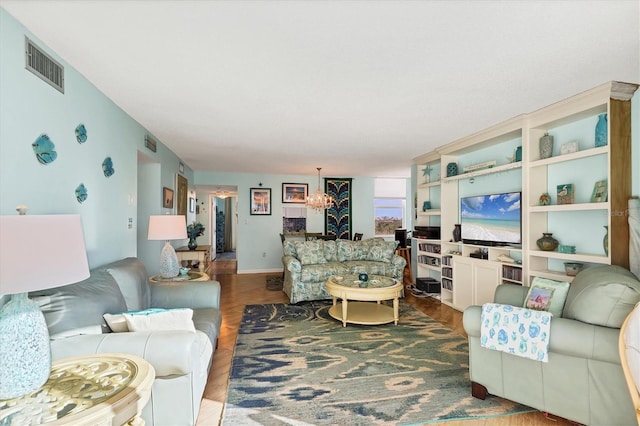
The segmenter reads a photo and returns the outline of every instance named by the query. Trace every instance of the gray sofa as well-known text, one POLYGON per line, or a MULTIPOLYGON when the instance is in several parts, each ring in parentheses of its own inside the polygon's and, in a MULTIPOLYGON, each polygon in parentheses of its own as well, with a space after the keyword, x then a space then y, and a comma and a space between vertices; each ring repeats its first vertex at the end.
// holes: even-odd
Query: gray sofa
POLYGON ((137 258, 126 258, 92 270, 89 278, 81 282, 44 291, 30 293, 30 297, 40 305, 48 325, 53 359, 97 353, 127 353, 142 357, 154 367, 156 374, 149 403, 143 408, 142 416, 146 424, 164 426, 195 425, 221 324, 220 301, 220 285, 217 281, 182 283, 150 283, 144 266, 137 258), (111 333, 103 318, 103 314, 150 308, 192 308, 195 331, 151 331, 111 333))
MULTIPOLYGON (((561 317, 552 317, 547 363, 532 360, 495 350, 488 349, 481 346, 481 306, 471 306, 464 311, 463 324, 469 340, 470 374, 473 395, 482 398, 488 393, 521 403, 540 410, 586 425, 633 425, 636 420, 632 404, 623 374, 618 351, 619 330, 623 321, 640 299, 640 282, 629 270, 616 266, 603 266, 585 269, 577 275, 571 283, 561 317)), ((497 287, 495 294, 495 303, 522 307, 529 288, 510 284, 504 284, 497 287)))
POLYGON ((356 274, 363 273, 387 276, 402 281, 406 260, 395 254, 397 242, 386 241, 382 238, 371 238, 359 241, 344 240, 328 241, 321 240, 303 241, 294 241, 284 240, 283 245, 283 254, 284 276, 283 291, 290 297, 290 303, 315 300, 332 298, 326 291, 324 284, 329 277, 333 275, 356 274))

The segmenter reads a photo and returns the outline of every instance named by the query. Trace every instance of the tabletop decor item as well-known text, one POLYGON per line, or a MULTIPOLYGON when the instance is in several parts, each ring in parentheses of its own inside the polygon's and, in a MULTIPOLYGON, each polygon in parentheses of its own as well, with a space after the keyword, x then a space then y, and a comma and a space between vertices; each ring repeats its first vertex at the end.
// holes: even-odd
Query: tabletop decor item
POLYGON ((608 142, 607 117, 607 113, 599 114, 597 123, 595 129, 595 147, 599 147, 606 146, 608 142))
POLYGON ((51 369, 51 352, 48 329, 44 316, 37 303, 28 298, 28 292, 53 288, 84 280, 90 276, 82 224, 80 215, 26 215, 0 216, 0 279, 0 293, 11 296, 10 300, 0 308, 0 346, 2 354, 0 373, 0 400, 10 399, 22 396, 38 389, 48 380, 51 369), (34 246, 41 254, 34 263, 34 246))
POLYGON ((571 254, 575 254, 576 252, 576 246, 574 245, 559 245, 558 248, 558 252, 563 253, 571 254))
POLYGON ((562 184, 557 186, 557 202, 559 205, 566 204, 574 204, 574 184, 562 184))
POLYGON ((368 280, 368 274, 364 273, 360 273, 358 276, 358 278, 360 281, 367 282, 368 280))
POLYGON ((603 247, 604 251, 607 256, 609 255, 609 233, 608 226, 604 226, 606 232, 603 238, 603 247))
POLYGON ((454 227, 452 234, 454 243, 455 242, 457 242, 461 241, 461 224, 455 224, 454 227))
POLYGON ((447 165, 447 177, 456 176, 458 173, 458 167, 457 163, 453 162, 452 162, 447 165))
POLYGON ((427 211, 427 210, 431 209, 431 205, 430 201, 424 201, 423 204, 422 208, 423 212, 427 211))
POLYGON ((554 137, 546 132, 539 140, 539 149, 540 159, 544 159, 549 158, 552 156, 554 140, 554 137))
POLYGON ((566 262, 564 263, 565 271, 566 275, 571 276, 575 276, 583 269, 584 265, 585 264, 574 262, 566 262))
POLYGON ((194 250, 198 247, 197 243, 196 238, 204 234, 205 227, 200 223, 195 223, 195 222, 187 226, 187 234, 189 239, 188 246, 189 250, 194 250))
POLYGON ((551 201, 550 195, 547 193, 543 193, 539 198, 539 205, 544 206, 549 205, 551 201))
POLYGON ((577 152, 578 150, 578 143, 575 141, 571 141, 561 145, 560 150, 560 154, 563 155, 577 152))
POLYGON ((594 187, 590 201, 593 203, 602 202, 606 202, 608 197, 607 180, 606 179, 598 181, 594 184, 594 187))
POLYGON ((515 162, 518 162, 522 161, 522 146, 518 146, 515 151, 515 162))
POLYGON ((543 233, 543 236, 536 241, 536 243, 539 249, 545 251, 554 251, 558 247, 559 243, 556 239, 552 237, 552 233, 543 233))

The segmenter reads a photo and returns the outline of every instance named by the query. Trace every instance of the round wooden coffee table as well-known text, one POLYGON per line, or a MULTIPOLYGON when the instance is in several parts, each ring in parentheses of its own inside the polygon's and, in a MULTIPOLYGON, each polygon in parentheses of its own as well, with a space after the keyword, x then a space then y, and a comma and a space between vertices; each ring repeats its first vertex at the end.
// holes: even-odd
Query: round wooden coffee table
POLYGON ((393 322, 397 325, 399 317, 398 311, 399 303, 399 298, 402 294, 403 286, 399 281, 389 277, 374 275, 369 275, 368 281, 364 282, 359 280, 357 275, 346 275, 342 276, 331 276, 325 283, 327 291, 333 298, 333 305, 329 310, 329 315, 338 320, 342 321, 344 327, 349 323, 368 325, 375 325, 393 322), (379 302, 384 300, 393 300, 393 308, 379 302), (341 303, 337 304, 337 299, 341 299, 341 303))

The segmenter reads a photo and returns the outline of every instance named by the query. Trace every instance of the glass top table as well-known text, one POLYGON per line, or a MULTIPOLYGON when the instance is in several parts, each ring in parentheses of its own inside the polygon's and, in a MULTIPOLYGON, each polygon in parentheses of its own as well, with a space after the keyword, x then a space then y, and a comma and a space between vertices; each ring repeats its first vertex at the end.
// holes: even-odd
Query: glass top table
POLYGON ((374 275, 369 275, 367 281, 358 280, 358 275, 351 275, 337 276, 333 275, 325 283, 327 291, 333 298, 333 305, 329 310, 329 315, 343 322, 343 328, 348 323, 371 325, 383 324, 393 322, 397 325, 399 317, 398 313, 399 299, 402 295, 403 286, 399 281, 389 277, 374 275), (379 302, 385 300, 393 300, 393 308, 379 302), (338 304, 338 299, 342 300, 338 304))

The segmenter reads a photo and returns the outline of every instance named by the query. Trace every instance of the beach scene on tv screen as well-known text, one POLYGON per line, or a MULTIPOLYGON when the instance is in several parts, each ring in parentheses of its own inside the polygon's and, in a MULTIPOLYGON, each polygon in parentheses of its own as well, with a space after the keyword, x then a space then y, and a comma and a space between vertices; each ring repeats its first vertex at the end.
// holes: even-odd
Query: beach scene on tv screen
POLYGON ((462 238, 466 240, 485 241, 511 243, 521 243, 521 231, 520 192, 507 193, 461 198, 462 238))

